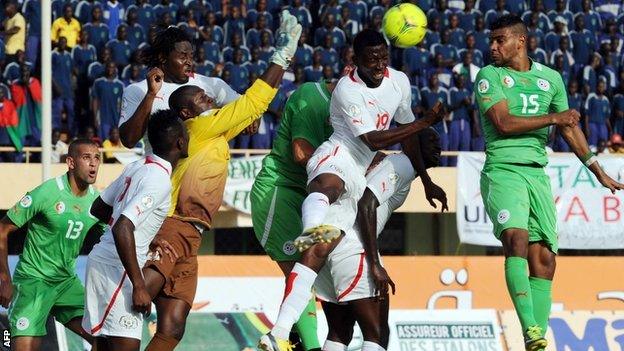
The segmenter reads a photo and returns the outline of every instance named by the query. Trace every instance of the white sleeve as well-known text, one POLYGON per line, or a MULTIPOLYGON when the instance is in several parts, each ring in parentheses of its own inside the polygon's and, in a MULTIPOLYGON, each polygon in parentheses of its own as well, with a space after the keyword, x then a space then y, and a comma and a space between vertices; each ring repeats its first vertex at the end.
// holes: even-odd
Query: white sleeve
POLYGON ((335 96, 336 104, 336 112, 345 119, 345 124, 348 125, 353 135, 357 137, 364 134, 377 130, 376 125, 376 121, 367 108, 365 98, 358 89, 344 89, 348 86, 343 86, 339 91, 335 90, 332 95, 332 101, 335 96))
POLYGON ((143 172, 139 171, 130 179, 130 183, 122 200, 123 201, 120 213, 130 220, 134 224, 135 228, 139 227, 149 216, 155 210, 163 207, 163 204, 169 203, 169 199, 171 192, 171 183, 168 174, 159 169, 156 169, 152 166, 146 166, 153 169, 147 169, 143 172))
POLYGON ((115 199, 119 194, 122 189, 125 182, 125 169, 120 176, 116 179, 105 189, 100 193, 100 197, 103 201, 105 203, 110 206, 113 206, 115 199))
POLYGON ((123 90, 123 94, 121 110, 119 125, 120 126, 124 123, 131 118, 144 98, 146 94, 138 85, 132 84, 127 87, 123 90))
POLYGON ((408 77, 402 72, 397 73, 397 78, 402 95, 402 100, 401 98, 400 104, 395 113, 394 120, 398 123, 403 124, 412 123, 415 119, 411 106, 412 101, 411 90, 411 86, 408 77))
POLYGON ((196 75, 196 78, 201 82, 201 86, 206 92, 209 96, 213 97, 215 102, 218 107, 222 107, 226 104, 237 99, 241 96, 229 86, 226 82, 219 78, 213 77, 208 77, 201 75, 196 75))

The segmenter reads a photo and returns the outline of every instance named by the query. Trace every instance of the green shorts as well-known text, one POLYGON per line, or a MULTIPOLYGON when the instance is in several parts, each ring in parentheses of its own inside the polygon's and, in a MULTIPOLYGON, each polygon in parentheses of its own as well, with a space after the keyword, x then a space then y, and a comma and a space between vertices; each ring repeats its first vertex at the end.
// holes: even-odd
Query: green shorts
POLYGON ((59 323, 65 324, 76 317, 82 317, 84 313, 84 288, 77 275, 60 282, 51 283, 37 278, 27 278, 19 276, 13 279, 14 290, 12 300, 8 310, 9 323, 12 336, 46 336, 46 322, 49 314, 53 315, 59 323))
POLYGON ((301 256, 294 244, 294 240, 302 233, 301 206, 307 195, 306 193, 294 188, 277 186, 256 181, 253 186, 250 197, 253 227, 256 237, 268 255, 275 261, 297 261, 301 256))
POLYGON ((550 184, 550 179, 545 173, 542 167, 502 164, 486 165, 481 173, 480 188, 486 211, 494 227, 494 234, 499 240, 503 231, 510 228, 526 229, 529 234, 529 242, 535 242, 544 241, 549 247, 552 252, 557 253, 558 247, 556 220, 556 211, 550 184))

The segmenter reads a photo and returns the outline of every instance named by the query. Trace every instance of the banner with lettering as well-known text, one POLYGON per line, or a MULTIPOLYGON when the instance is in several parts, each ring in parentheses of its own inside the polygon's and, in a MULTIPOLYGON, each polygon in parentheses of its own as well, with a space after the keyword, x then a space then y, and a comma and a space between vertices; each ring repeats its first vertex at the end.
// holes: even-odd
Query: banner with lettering
MULTIPOLYGON (((624 235, 623 216, 624 192, 611 193, 600 184, 592 173, 575 156, 564 154, 559 155, 551 155, 545 171, 550 176, 552 190, 557 212, 557 222, 560 248, 569 249, 624 249, 624 235)), ((480 175, 486 156, 481 153, 460 153, 458 160, 457 185, 457 204, 456 213, 458 233, 462 243, 493 246, 500 246, 500 242, 492 234, 493 226, 485 211, 480 190, 480 175)), ((619 181, 624 177, 624 158, 606 155, 598 158, 602 167, 610 176, 619 181)))
POLYGON ((224 203, 233 208, 241 212, 251 214, 250 197, 250 192, 256 176, 261 171, 263 156, 258 156, 231 158, 228 167, 228 176, 223 198, 224 203))

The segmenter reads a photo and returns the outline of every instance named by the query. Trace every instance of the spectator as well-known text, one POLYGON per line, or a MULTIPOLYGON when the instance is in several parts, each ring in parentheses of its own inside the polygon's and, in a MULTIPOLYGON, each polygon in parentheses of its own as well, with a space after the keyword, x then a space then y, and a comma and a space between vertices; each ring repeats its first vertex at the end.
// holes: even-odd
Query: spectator
POLYGON ((97 60, 97 53, 95 47, 88 43, 88 32, 82 30, 80 38, 80 43, 71 50, 71 56, 74 67, 73 72, 76 77, 77 88, 76 91, 76 104, 75 111, 80 121, 85 121, 90 114, 89 111, 89 92, 91 85, 88 76, 88 69, 89 65, 97 60))
MULTIPOLYGON (((12 140, 17 138, 17 127, 19 124, 19 119, 15 105, 5 94, 4 90, 0 88, 0 146, 7 146, 11 145, 17 147, 21 145, 20 140, 12 140)), ((2 158, 0 160, 7 161, 2 158)))
POLYGON ((470 52, 472 55, 472 59, 473 63, 479 67, 484 67, 484 59, 483 54, 480 50, 476 49, 476 40, 473 33, 466 34, 466 48, 458 51, 459 59, 463 60, 463 58, 466 52, 470 52))
POLYGON ((338 27, 345 33, 346 38, 348 42, 352 42, 352 40, 355 36, 358 33, 362 30, 362 26, 360 22, 352 19, 350 13, 350 7, 346 6, 341 6, 341 15, 339 21, 338 27))
POLYGON ((476 27, 476 18, 482 17, 482 13, 478 10, 474 8, 475 2, 474 0, 466 0, 465 3, 464 10, 458 13, 459 19, 459 27, 463 29, 466 32, 474 31, 476 27))
MULTIPOLYGON (((348 8, 349 10, 350 19, 355 22, 361 27, 366 21, 368 13, 368 6, 364 1, 360 0, 346 0, 342 5, 343 8, 348 8)), ((422 10, 425 11, 427 10, 422 10)))
POLYGON ((100 54, 105 45, 109 40, 109 28, 106 24, 101 21, 102 17, 102 9, 99 7, 94 7, 92 10, 92 19, 90 23, 86 23, 82 28, 83 31, 88 32, 89 44, 93 45, 96 49, 100 54))
POLYGON ((440 43, 440 35, 441 31, 440 18, 436 18, 431 19, 428 23, 428 28, 425 35, 424 40, 423 39, 425 48, 430 48, 434 45, 440 43))
POLYGON ((591 32, 585 28, 584 17, 582 16, 576 16, 574 21, 575 25, 575 30, 571 31, 570 35, 572 46, 572 52, 577 66, 574 70, 576 73, 584 64, 588 62, 594 51, 596 36, 591 32))
POLYGON ((250 81, 254 81, 256 79, 252 79, 252 73, 259 77, 268 67, 267 61, 260 60, 260 50, 257 46, 251 50, 251 60, 244 63, 250 73, 250 81))
POLYGON ((321 62, 322 55, 320 51, 315 51, 312 60, 312 64, 304 68, 305 81, 311 81, 316 82, 320 80, 323 74, 323 66, 321 62))
POLYGON ((547 53, 542 49, 538 47, 538 41, 537 37, 533 36, 529 36, 528 51, 528 56, 533 60, 539 63, 546 65, 548 61, 547 58, 547 53))
POLYGON ((344 32, 339 28, 335 26, 336 20, 336 16, 333 14, 328 14, 325 18, 323 22, 323 26, 316 29, 314 37, 314 42, 316 46, 324 45, 326 36, 328 35, 332 38, 331 46, 334 48, 339 49, 346 45, 346 36, 344 32))
MULTIPOLYGON (((138 22, 143 28, 145 32, 148 32, 149 28, 153 23, 155 21, 154 10, 151 4, 148 3, 147 0, 136 0, 136 4, 128 6, 125 10, 127 12, 136 11, 138 18, 138 22)), ((111 38, 113 38, 115 34, 113 31, 111 38)))
POLYGON ((239 35, 241 39, 241 43, 245 45, 244 41, 245 33, 245 22, 244 18, 241 18, 241 12, 239 7, 233 6, 229 6, 229 16, 225 19, 223 27, 225 36, 225 44, 233 46, 234 44, 234 38, 235 34, 239 35))
POLYGON ((4 31, 0 32, 0 34, 4 34, 5 49, 5 53, 7 61, 10 62, 17 60, 17 51, 25 51, 26 26, 26 22, 23 16, 18 11, 16 3, 11 0, 6 3, 4 9, 6 18, 3 22, 4 31))
POLYGON ((52 130, 52 137, 51 144, 52 142, 51 163, 60 163, 65 162, 66 156, 68 152, 68 147, 69 139, 67 133, 62 134, 60 130, 56 128, 52 130))
MULTIPOLYGON (((570 109, 574 109, 578 111, 582 111, 583 103, 583 98, 579 91, 579 86, 577 80, 571 80, 568 84, 568 104, 570 109)), ((558 152, 569 152, 569 146, 561 134, 559 129, 557 127, 555 133, 554 146, 554 150, 558 152)))
POLYGON ((422 110, 422 99, 420 91, 420 88, 416 85, 411 85, 411 107, 414 114, 416 118, 419 118, 423 111, 422 110))
POLYGON ((509 11, 505 9, 506 4, 506 0, 496 0, 496 4, 494 9, 491 9, 486 12, 484 18, 486 27, 489 28, 494 21, 501 16, 509 14, 509 11))
POLYGON ((77 125, 74 119, 74 98, 71 80, 73 63, 67 45, 67 40, 61 36, 58 40, 57 46, 52 52, 51 58, 52 64, 52 81, 53 89, 52 112, 52 122, 53 128, 61 128, 63 110, 65 113, 66 121, 68 129, 73 132, 77 130, 77 125))
POLYGON ((613 129, 614 133, 617 133, 621 135, 624 134, 624 90, 621 89, 624 88, 624 81, 620 80, 620 89, 617 94, 613 97, 613 118, 614 122, 613 129))
POLYGON ((41 85, 38 79, 30 76, 30 67, 24 65, 20 67, 21 71, 21 77, 13 81, 10 87, 12 99, 15 105, 20 120, 18 129, 12 140, 16 144, 16 148, 21 149, 21 145, 28 146, 35 146, 40 145, 41 135, 41 131, 38 126, 41 125, 41 85), (20 143, 19 147, 16 143, 20 143))
MULTIPOLYGON (((224 48, 222 53, 222 57, 224 62, 232 62, 233 58, 233 54, 234 50, 239 49, 243 52, 243 61, 248 61, 250 58, 250 52, 248 48, 243 44, 242 36, 239 32, 235 32, 232 37, 231 46, 224 48)), ((262 32, 261 35, 261 43, 263 43, 262 40, 264 37, 265 42, 270 41, 270 36, 268 32, 262 32)), ((268 57, 267 60, 268 63, 268 57)))
POLYGON ((111 50, 112 59, 121 69, 129 63, 131 52, 131 48, 129 42, 125 39, 127 39, 127 25, 122 25, 117 28, 117 35, 116 39, 111 39, 105 46, 111 50))
POLYGON ((40 0, 25 0, 22 9, 23 9, 24 17, 30 19, 27 28, 26 55, 28 62, 36 63, 38 58, 41 34, 41 4, 40 0))
POLYGON ((178 10, 179 12, 179 7, 177 4, 173 3, 169 0, 161 0, 161 3, 154 6, 153 9, 154 16, 157 18, 161 18, 165 13, 167 13, 173 18, 177 18, 178 10))
POLYGON ((343 75, 345 75, 345 69, 353 65, 353 60, 354 52, 352 47, 351 46, 347 46, 342 49, 342 50, 340 54, 339 67, 339 72, 343 75))
POLYGON ((604 141, 608 140, 611 129, 609 118, 611 114, 611 109, 609 99, 605 96, 606 88, 606 84, 605 80, 601 79, 597 82, 596 92, 588 95, 584 105, 585 115, 585 132, 590 146, 597 147, 600 141, 604 141))
POLYGON ((413 47, 407 48, 403 51, 403 58, 404 70, 410 79, 416 82, 425 76, 425 72, 430 68, 431 55, 429 51, 424 48, 424 43, 422 42, 413 47))
MULTIPOLYGON (((522 14, 522 18, 523 22, 529 26, 530 23, 532 23, 543 32, 548 32, 552 26, 551 23, 556 17, 556 16, 551 19, 546 15, 544 9, 542 0, 536 0, 533 4, 531 10, 527 11, 522 14)), ((566 19, 568 18, 564 16, 566 19)))
POLYGON ((247 27, 254 27, 258 19, 262 16, 271 27, 273 23, 273 17, 270 12, 267 11, 267 0, 258 0, 256 4, 256 8, 248 11, 246 16, 247 23, 247 27))
POLYGON ((328 0, 325 4, 320 6, 319 11, 319 16, 321 24, 326 22, 326 18, 331 15, 335 18, 340 16, 340 6, 338 2, 338 0, 328 0))
POLYGON ((285 85, 284 84, 282 88, 287 97, 291 97, 289 96, 302 84, 306 82, 305 77, 304 68, 300 66, 296 66, 295 68, 294 66, 294 80, 290 83, 285 85))
MULTIPOLYGON (((196 19, 195 13, 192 8, 188 8, 185 12, 187 13, 181 18, 179 24, 178 22, 176 26, 184 30, 189 38, 196 38, 198 33, 199 25, 196 19)), ((168 13, 166 15, 170 16, 168 13)))
MULTIPOLYGON (((478 17, 475 24, 476 30, 470 34, 474 35, 475 41, 475 49, 479 50, 485 57, 489 52, 489 29, 485 29, 485 23, 482 17, 478 17)), ((483 60, 487 62, 487 59, 483 60)))
POLYGON ((217 25, 215 13, 211 12, 207 12, 205 15, 205 25, 199 28, 199 33, 204 41, 212 41, 217 43, 221 46, 224 45, 224 40, 225 36, 224 33, 223 28, 217 25))
POLYGON ((33 65, 31 62, 26 61, 26 56, 23 50, 19 50, 16 54, 16 60, 6 65, 3 74, 5 81, 10 83, 14 80, 19 79, 21 75, 21 66, 25 65, 32 69, 33 65))
POLYGON ((567 9, 567 1, 563 0, 556 0, 555 9, 548 12, 548 17, 551 22, 554 22, 555 18, 559 16, 567 20, 568 26, 567 28, 570 32, 572 29, 572 23, 576 24, 575 22, 574 14, 567 9))
POLYGON ((249 72, 247 68, 243 64, 243 53, 241 49, 234 49, 232 62, 229 62, 225 64, 226 69, 230 70, 231 78, 230 86, 236 91, 240 94, 244 93, 248 86, 249 80, 249 72))
POLYGON ((52 24, 51 35, 51 39, 53 43, 57 44, 60 40, 59 38, 63 37, 66 39, 67 47, 71 49, 78 43, 79 35, 81 30, 81 26, 78 20, 73 17, 73 10, 70 4, 68 4, 63 7, 63 17, 56 19, 52 24))
POLYGON ((117 67, 113 62, 109 62, 106 66, 105 76, 95 80, 92 90, 92 110, 95 114, 95 125, 98 126, 99 136, 101 140, 105 139, 108 131, 119 124, 119 118, 121 107, 121 102, 124 85, 122 81, 117 78, 117 67))
POLYGON ((567 86, 571 76, 570 71, 566 66, 564 55, 560 54, 557 54, 553 59, 554 63, 552 65, 555 69, 556 71, 560 72, 563 81, 566 86, 567 86))
POLYGON ((293 0, 289 10, 290 13, 297 18, 298 23, 300 23, 304 29, 302 33, 306 33, 308 29, 312 26, 313 22, 312 21, 312 17, 308 9, 303 4, 303 0, 293 0))
POLYGON ((112 56, 110 48, 104 48, 101 53, 99 60, 94 62, 90 64, 87 70, 87 75, 90 82, 92 82, 96 79, 104 75, 105 67, 106 63, 112 62, 112 56))
POLYGON ((437 54, 434 58, 434 63, 433 67, 428 70, 427 76, 428 81, 432 75, 437 77, 437 82, 443 86, 445 90, 449 88, 454 85, 452 71, 446 67, 443 59, 441 54, 437 54))
MULTIPOLYGON (((216 64, 216 63, 224 61, 221 55, 220 45, 216 42, 212 40, 206 40, 201 46, 203 49, 207 60, 211 61, 216 64)), ((212 35, 212 28, 206 26, 201 33, 210 36, 212 35)))
POLYGON ((322 79, 326 81, 330 81, 334 79, 336 76, 336 74, 332 66, 328 65, 324 65, 323 68, 323 72, 322 79))
POLYGON ((551 66, 554 66, 556 62, 555 61, 557 56, 561 56, 563 59, 563 69, 570 75, 571 68, 575 65, 575 61, 573 56, 569 49, 570 40, 568 36, 562 36, 559 42, 559 48, 551 54, 550 63, 551 66))
POLYGON ((478 4, 478 8, 481 13, 486 13, 488 10, 493 9, 495 8, 496 4, 496 0, 480 0, 478 4))
MULTIPOLYGON (((110 128, 107 139, 102 143, 102 147, 107 150, 116 150, 114 149, 122 150, 126 150, 126 149, 121 142, 118 128, 115 126, 110 128)), ((118 161, 114 155, 114 151, 105 151, 104 154, 104 163, 118 163, 118 161)))
POLYGON ((545 31, 539 28, 539 17, 536 13, 532 13, 529 17, 529 21, 527 25, 528 33, 529 36, 534 36, 537 38, 538 46, 543 48, 545 35, 544 32, 550 32, 550 28, 545 31))
POLYGON ((566 36, 566 30, 567 24, 566 20, 562 17, 557 17, 554 22, 554 31, 547 34, 544 38, 544 48, 547 53, 551 54, 559 48, 559 43, 562 37, 566 36))
POLYGON ((568 7, 571 12, 576 14, 577 13, 582 12, 582 0, 569 0, 568 3, 568 7))
POLYGON ((427 18, 431 20, 438 19, 442 30, 449 28, 449 23, 450 17, 453 13, 448 7, 448 0, 436 0, 436 7, 431 9, 427 13, 427 18))
POLYGON ((304 29, 301 34, 298 43, 297 49, 293 58, 295 65, 299 65, 305 67, 312 64, 312 59, 314 50, 311 46, 307 44, 308 35, 304 29))
POLYGON ((137 50, 141 44, 145 42, 146 38, 144 30, 142 26, 138 22, 138 15, 135 9, 127 14, 127 24, 126 28, 127 34, 127 40, 130 47, 132 51, 137 50))
POLYGON ((325 37, 324 44, 320 47, 315 48, 315 52, 321 52, 321 62, 323 65, 327 65, 331 66, 335 74, 338 70, 338 66, 339 56, 336 50, 332 46, 332 35, 328 33, 325 37))
POLYGON ((527 10, 526 3, 526 1, 506 1, 505 4, 505 9, 510 13, 515 14, 519 16, 527 10))
POLYGON ((75 15, 79 22, 85 24, 91 22, 92 18, 92 12, 93 8, 98 7, 103 11, 103 4, 94 0, 82 0, 78 2, 75 8, 75 15))
MULTIPOLYGON (((378 4, 375 5, 377 6, 368 7, 371 9, 369 13, 369 17, 371 20, 377 17, 377 16, 381 19, 384 13, 389 9, 392 4, 392 1, 387 1, 389 0, 383 1, 383 0, 378 4)), ((428 16, 429 21, 434 21, 432 17, 430 20, 428 16)), ((428 11, 424 12, 428 14, 428 11)), ((424 8, 423 11, 425 11, 424 8)))
POLYGON ((261 42, 259 48, 259 59, 263 61, 268 62, 270 61, 270 57, 274 54, 275 49, 270 40, 271 38, 268 32, 264 32, 262 33, 261 34, 261 42))
POLYGON ((624 39, 624 36, 618 32, 617 26, 614 20, 609 20, 606 25, 606 29, 603 34, 600 34, 598 44, 601 45, 606 44, 611 45, 615 38, 617 42, 617 46, 614 51, 620 53, 622 44, 622 39, 624 39))
POLYGON ((600 66, 602 58, 598 53, 594 53, 590 60, 590 63, 584 67, 582 76, 583 84, 583 90, 585 95, 596 91, 597 79, 597 72, 600 66))
POLYGON ((104 6, 103 13, 103 17, 105 21, 109 28, 109 39, 115 38, 116 34, 118 34, 118 27, 122 24, 125 17, 125 11, 123 6, 116 0, 108 0, 104 6))
POLYGON ((215 65, 210 61, 206 59, 205 50, 203 47, 199 47, 196 51, 196 59, 194 63, 194 67, 193 71, 202 75, 207 76, 211 75, 215 65))
MULTIPOLYGON (((452 87, 449 91, 450 124, 449 129, 449 150, 454 151, 470 151, 471 145, 471 119, 473 106, 472 95, 470 91, 465 87, 466 77, 458 74, 455 78, 455 87, 452 87)), ((457 161, 455 157, 449 160, 449 166, 455 166, 457 161)))
POLYGON ((588 30, 593 33, 599 33, 602 29, 602 21, 598 13, 592 10, 591 3, 589 0, 582 0, 581 7, 582 5, 582 10, 581 14, 584 18, 585 25, 588 30))
POLYGON ((622 148, 622 138, 620 134, 616 133, 615 133, 611 136, 609 144, 609 148, 608 150, 610 154, 624 154, 624 148, 622 148))
POLYGON ((463 56, 462 61, 453 67, 452 71, 456 76, 460 75, 464 77, 466 81, 461 85, 465 85, 468 81, 468 85, 467 89, 472 93, 472 87, 476 79, 477 74, 480 69, 478 66, 473 63, 473 59, 472 52, 466 51, 463 56))
POLYGON ((618 0, 619 1, 611 0, 594 0, 594 8, 599 14, 603 22, 610 21, 608 20, 613 20, 619 15, 622 10, 622 1, 618 0))
POLYGON ((102 147, 102 140, 96 135, 95 128, 92 126, 86 126, 82 131, 79 136, 80 138, 84 138, 90 140, 94 143, 98 145, 98 147, 102 147))
POLYGON ((450 37, 450 30, 446 29, 442 34, 441 39, 441 44, 434 44, 430 49, 433 56, 436 57, 439 55, 442 57, 442 64, 447 67, 453 67, 458 60, 457 50, 454 46, 449 43, 450 37))
POLYGON ((125 69, 122 72, 122 81, 126 87, 127 86, 140 81, 146 79, 147 68, 142 64, 137 63, 133 63, 123 68, 125 69))
MULTIPOLYGON (((428 86, 422 89, 421 93, 423 104, 423 108, 426 110, 430 110, 438 101, 447 106, 449 99, 448 90, 439 86, 439 83, 437 75, 431 75, 428 80, 428 86)), ((448 128, 447 130, 446 120, 443 120, 432 126, 439 134, 442 151, 448 151, 449 149, 448 128)), ((448 163, 447 157, 441 157, 441 165, 446 166, 448 163)))
POLYGON ((605 79, 607 87, 606 95, 612 96, 613 91, 617 88, 617 71, 612 62, 613 56, 608 54, 604 56, 604 63, 601 67, 600 71, 600 75, 605 79))
POLYGON ((456 50, 465 49, 466 45, 465 40, 466 33, 463 29, 459 27, 459 17, 457 14, 453 14, 450 19, 449 36, 449 43, 454 46, 456 50))
MULTIPOLYGON (((256 47, 260 45, 260 36, 263 31, 268 31, 272 37, 272 31, 265 26, 267 21, 265 15, 260 15, 255 23, 255 27, 248 29, 246 35, 246 44, 248 48, 256 47)), ((270 41, 273 42, 273 37, 270 41)))

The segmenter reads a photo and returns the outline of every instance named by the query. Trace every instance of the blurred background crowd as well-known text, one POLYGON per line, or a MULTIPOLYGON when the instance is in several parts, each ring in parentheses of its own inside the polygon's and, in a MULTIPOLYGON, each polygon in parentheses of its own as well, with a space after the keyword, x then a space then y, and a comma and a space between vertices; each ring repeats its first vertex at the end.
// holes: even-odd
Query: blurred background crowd
MULTIPOLYGON (((142 53, 151 44, 157 31, 168 26, 179 26, 185 30, 195 46, 195 73, 220 77, 241 94, 263 72, 274 49, 274 32, 278 25, 278 14, 284 7, 298 18, 304 29, 293 64, 269 110, 262 118, 258 133, 252 136, 242 135, 232 141, 232 147, 242 149, 266 149, 271 147, 283 106, 291 93, 304 82, 339 78, 344 67, 352 62, 353 51, 349 46, 354 35, 366 26, 380 31, 383 13, 397 1, 387 0, 123 0, 52 0, 53 140, 56 160, 60 160, 68 142, 77 135, 91 138, 107 148, 121 147, 117 129, 104 130, 100 125, 117 125, 124 87, 145 78, 147 69, 142 53)), ((622 0, 541 0, 519 1, 492 0, 466 1, 423 0, 413 1, 427 13, 429 27, 425 40, 416 47, 407 49, 391 48, 391 65, 407 73, 411 79, 413 111, 419 116, 439 99, 446 104, 449 112, 447 119, 434 127, 441 135, 442 149, 453 151, 483 151, 484 143, 472 90, 477 71, 489 63, 487 26, 499 16, 510 12, 520 15, 529 28, 528 53, 534 61, 554 67, 561 73, 567 86, 570 106, 582 112, 584 130, 590 144, 598 152, 623 153, 621 136, 624 131, 624 10, 622 0)), ((41 86, 38 78, 40 69, 41 0, 8 1, 0 18, 0 146, 38 146, 40 142, 41 86)), ((554 128, 549 146, 554 151, 567 151, 567 145, 554 128)), ((21 162, 24 158, 21 152, 2 152, 0 161, 21 162)), ((452 167, 455 161, 450 158, 443 163, 452 167)))

